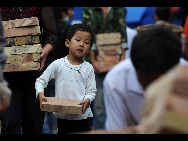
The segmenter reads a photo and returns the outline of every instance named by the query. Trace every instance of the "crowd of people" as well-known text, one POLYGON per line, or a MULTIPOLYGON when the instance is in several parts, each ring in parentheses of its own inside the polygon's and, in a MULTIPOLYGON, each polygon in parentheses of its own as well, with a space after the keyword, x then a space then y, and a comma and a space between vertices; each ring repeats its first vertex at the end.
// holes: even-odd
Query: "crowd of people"
MULTIPOLYGON (((74 7, 0 7, 1 17, 1 21, 5 21, 24 18, 38 17, 41 30, 40 41, 43 47, 42 53, 39 58, 41 61, 40 71, 10 72, 3 73, 3 69, 7 58, 3 50, 6 38, 3 35, 3 27, 0 23, 0 110, 1 134, 40 134, 44 133, 55 134, 59 134, 79 132, 84 132, 94 130, 103 130, 112 131, 138 125, 140 120, 141 107, 144 101, 146 88, 154 81, 173 67, 178 64, 183 65, 188 65, 188 12, 187 8, 181 7, 158 7, 152 8, 152 12, 148 11, 155 23, 146 22, 146 16, 143 25, 152 24, 151 28, 144 31, 138 31, 127 26, 126 23, 126 8, 122 7, 84 7, 82 13, 82 23, 71 25, 70 22, 74 15, 74 7), (114 67, 107 71, 100 71, 101 62, 98 58, 100 51, 97 36, 105 33, 120 33, 121 36, 117 39, 121 42, 119 46, 120 54, 112 54, 110 55, 116 57, 120 60, 114 67), (82 115, 63 114, 41 111, 42 101, 47 101, 46 97, 51 97, 81 100, 82 110, 82 115), (179 36, 166 26, 181 12, 181 25, 177 26, 182 28, 181 36, 179 36), (43 132, 47 125, 49 131, 43 132)), ((104 59, 108 59, 108 55, 103 55, 104 59)), ((109 48, 114 45, 106 45, 104 46, 109 48)))

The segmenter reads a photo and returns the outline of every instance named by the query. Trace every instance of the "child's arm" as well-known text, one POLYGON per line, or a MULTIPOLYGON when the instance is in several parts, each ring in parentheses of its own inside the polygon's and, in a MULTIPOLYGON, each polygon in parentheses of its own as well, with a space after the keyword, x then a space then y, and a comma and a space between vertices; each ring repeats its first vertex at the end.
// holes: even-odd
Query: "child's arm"
POLYGON ((55 72, 56 68, 58 65, 56 61, 55 61, 51 63, 39 78, 37 78, 35 84, 36 94, 36 98, 38 98, 38 95, 40 92, 44 94, 44 88, 46 88, 48 84, 49 81, 55 77, 55 72))
POLYGON ((41 92, 40 91, 38 95, 40 102, 40 108, 42 108, 42 103, 43 101, 47 102, 47 100, 43 93, 41 92))
POLYGON ((82 113, 83 115, 88 107, 89 107, 90 103, 90 99, 88 98, 86 99, 79 104, 80 105, 82 105, 82 113))
POLYGON ((92 70, 90 72, 88 77, 87 78, 86 88, 86 92, 85 96, 83 100, 79 105, 82 105, 82 112, 84 115, 84 113, 89 106, 90 104, 94 99, 95 98, 97 89, 96 88, 96 84, 94 70, 92 67, 92 70))

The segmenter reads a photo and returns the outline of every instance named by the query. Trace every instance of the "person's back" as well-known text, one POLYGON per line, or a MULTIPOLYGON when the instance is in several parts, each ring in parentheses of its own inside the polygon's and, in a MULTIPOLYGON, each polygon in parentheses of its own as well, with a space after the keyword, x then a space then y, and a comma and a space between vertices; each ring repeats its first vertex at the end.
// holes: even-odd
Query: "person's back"
MULTIPOLYGON (((123 53, 117 55, 118 57, 111 56, 115 58, 116 59, 111 59, 111 58, 110 54, 109 56, 105 55, 102 59, 99 54, 99 50, 96 43, 91 49, 90 55, 87 60, 91 62, 94 68, 96 76, 97 88, 97 92, 93 107, 94 111, 95 129, 103 129, 106 127, 104 126, 105 120, 105 112, 103 98, 103 85, 102 85, 104 78, 109 70, 108 68, 112 68, 111 64, 110 66, 109 64, 115 60, 117 62, 113 63, 115 64, 120 61, 125 59, 125 52, 128 48, 127 44, 126 25, 125 19, 126 15, 126 11, 124 7, 85 7, 83 10, 82 19, 83 17, 83 23, 88 24, 93 29, 97 39, 97 34, 108 33, 114 33, 118 32, 121 33, 120 45, 117 48, 123 53), (103 66, 99 64, 103 64, 104 68, 99 66, 103 66), (105 66, 109 66, 106 70, 105 66), (103 62, 101 61, 100 63, 100 60, 104 60, 103 62)), ((105 48, 109 49, 110 50, 106 50, 106 52, 110 52, 111 47, 110 49, 110 45, 105 48)), ((117 51, 114 49, 112 49, 112 51, 117 51)))
POLYGON ((104 95, 106 112, 107 116, 106 125, 107 130, 113 130, 130 126, 137 125, 139 122, 139 116, 141 109, 142 104, 144 100, 144 90, 149 84, 176 64, 178 63, 181 55, 181 43, 177 36, 170 31, 164 29, 162 25, 154 25, 157 27, 153 29, 146 31, 140 32, 136 35, 132 44, 131 55, 131 59, 132 60, 128 59, 119 64, 113 69, 109 72, 105 78, 103 85, 104 85, 104 95))

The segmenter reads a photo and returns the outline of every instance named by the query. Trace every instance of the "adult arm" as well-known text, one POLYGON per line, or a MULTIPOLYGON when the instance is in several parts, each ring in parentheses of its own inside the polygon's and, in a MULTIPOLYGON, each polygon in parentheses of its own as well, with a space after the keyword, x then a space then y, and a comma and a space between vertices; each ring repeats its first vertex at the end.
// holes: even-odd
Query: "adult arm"
POLYGON ((56 47, 55 44, 56 40, 58 39, 57 34, 57 29, 55 20, 52 9, 51 7, 42 7, 41 14, 41 23, 40 23, 42 27, 42 42, 44 43, 42 43, 44 47, 43 48, 42 54, 39 57, 39 58, 41 61, 41 66, 40 71, 44 69, 44 65, 47 57, 55 48, 56 47))

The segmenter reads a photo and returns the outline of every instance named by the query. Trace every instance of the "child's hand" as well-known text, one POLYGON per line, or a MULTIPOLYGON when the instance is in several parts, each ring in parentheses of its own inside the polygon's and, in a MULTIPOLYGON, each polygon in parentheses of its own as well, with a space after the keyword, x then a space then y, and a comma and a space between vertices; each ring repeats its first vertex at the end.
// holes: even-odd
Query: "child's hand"
POLYGON ((79 102, 81 103, 77 105, 82 105, 82 114, 84 114, 86 110, 89 106, 90 102, 90 99, 88 97, 87 99, 81 102, 79 102))
POLYGON ((40 108, 42 108, 42 102, 45 101, 46 103, 47 100, 43 93, 41 92, 39 92, 38 97, 39 95, 40 104, 40 108))

